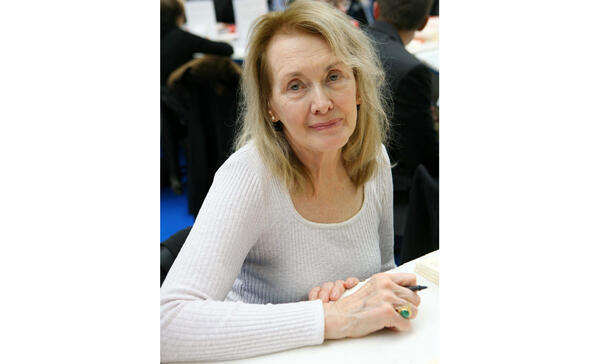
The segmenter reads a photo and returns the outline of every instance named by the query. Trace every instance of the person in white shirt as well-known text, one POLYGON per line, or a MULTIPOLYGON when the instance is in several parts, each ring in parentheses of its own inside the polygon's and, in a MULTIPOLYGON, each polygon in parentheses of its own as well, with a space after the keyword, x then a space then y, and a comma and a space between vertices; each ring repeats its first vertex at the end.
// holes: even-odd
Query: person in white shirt
POLYGON ((414 274, 382 273, 395 267, 393 255, 393 199, 391 168, 384 145, 388 124, 381 91, 383 75, 377 56, 367 37, 350 23, 346 15, 322 2, 298 0, 284 11, 265 14, 255 24, 249 40, 243 74, 242 126, 237 141, 237 149, 219 169, 190 233, 161 287, 161 362, 171 362, 239 359, 309 345, 318 345, 329 339, 364 336, 381 329, 408 330, 421 302, 418 295, 404 286, 417 284, 414 274), (344 290, 367 278, 368 282, 353 294, 339 299, 344 290), (411 317, 405 318, 395 310, 402 306, 410 307, 411 317))

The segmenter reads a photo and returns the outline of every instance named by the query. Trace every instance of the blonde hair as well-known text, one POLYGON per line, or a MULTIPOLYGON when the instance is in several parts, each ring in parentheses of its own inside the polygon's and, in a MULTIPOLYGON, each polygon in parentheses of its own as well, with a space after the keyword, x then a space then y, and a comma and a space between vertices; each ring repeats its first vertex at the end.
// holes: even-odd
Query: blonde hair
POLYGON ((374 175, 377 164, 377 157, 381 151, 381 144, 386 142, 388 129, 387 104, 382 94, 384 75, 377 55, 368 37, 359 29, 354 27, 349 18, 345 14, 325 3, 312 0, 297 0, 282 12, 273 12, 263 15, 254 23, 248 43, 248 53, 245 59, 242 81, 242 101, 240 117, 242 125, 236 140, 236 149, 240 148, 250 141, 254 141, 261 157, 270 170, 284 181, 290 191, 304 191, 308 187, 313 187, 309 172, 294 153, 283 132, 277 130, 268 113, 268 105, 272 90, 271 70, 266 59, 266 52, 273 37, 280 32, 292 34, 298 32, 320 36, 327 42, 336 56, 353 69, 361 101, 355 130, 342 150, 342 159, 350 179, 357 188, 362 186, 374 175))

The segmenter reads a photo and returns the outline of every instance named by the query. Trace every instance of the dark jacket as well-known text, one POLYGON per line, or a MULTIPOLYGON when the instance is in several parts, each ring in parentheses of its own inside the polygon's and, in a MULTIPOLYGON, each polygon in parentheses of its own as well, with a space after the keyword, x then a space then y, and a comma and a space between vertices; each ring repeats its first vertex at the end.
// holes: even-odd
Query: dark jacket
POLYGON ((395 248, 395 251, 400 251, 400 258, 398 264, 402 264, 439 249, 439 186, 437 181, 430 176, 425 167, 419 165, 416 170, 413 179, 409 199, 409 204, 405 230, 400 249, 395 248))
POLYGON ((377 20, 368 30, 374 41, 386 74, 386 81, 393 103, 393 114, 391 118, 391 139, 388 151, 391 161, 399 164, 393 168, 394 186, 395 190, 401 190, 409 187, 416 168, 419 164, 423 164, 433 177, 438 177, 439 165, 439 158, 438 139, 431 111, 432 101, 432 75, 429 68, 406 50, 397 31, 393 25, 377 20))
POLYGON ((190 62, 180 78, 174 81, 170 89, 175 97, 181 102, 183 113, 181 117, 187 125, 189 146, 187 156, 188 213, 196 216, 212 183, 214 174, 232 152, 236 125, 239 88, 242 69, 230 59, 222 56, 207 55, 190 62))
POLYGON ((198 36, 183 30, 178 27, 174 27, 170 29, 161 31, 161 85, 165 84, 170 74, 180 66, 193 59, 195 53, 200 53, 230 56, 234 50, 229 44, 221 42, 215 42, 198 36))

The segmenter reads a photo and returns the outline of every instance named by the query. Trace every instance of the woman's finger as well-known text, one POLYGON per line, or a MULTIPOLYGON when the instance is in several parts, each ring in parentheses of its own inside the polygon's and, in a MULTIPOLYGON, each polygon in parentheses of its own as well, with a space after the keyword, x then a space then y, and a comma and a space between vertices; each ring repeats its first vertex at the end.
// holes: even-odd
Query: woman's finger
POLYGON ((341 280, 337 280, 334 286, 330 295, 330 300, 334 301, 338 299, 342 294, 345 290, 344 283, 345 282, 341 280))
POLYGON ((393 290, 394 294, 398 297, 407 301, 411 302, 413 305, 418 306, 420 303, 420 297, 416 292, 412 291, 409 289, 404 287, 398 286, 398 288, 393 290))
POLYGON ((416 305, 420 304, 420 298, 416 292, 409 289, 406 287, 416 285, 416 275, 409 273, 378 273, 372 277, 373 279, 372 287, 377 290, 391 291, 400 298, 405 299, 416 305))
POLYGON ((310 292, 309 291, 308 299, 311 300, 315 300, 319 297, 318 296, 320 290, 320 286, 318 286, 313 288, 312 288, 310 292))
POLYGON ((383 273, 385 274, 396 284, 402 286, 411 286, 416 285, 416 275, 411 273, 383 273))
POLYGON ((318 298, 322 300, 324 303, 329 302, 329 298, 331 293, 331 291, 334 285, 333 282, 327 282, 322 285, 321 284, 321 289, 318 295, 318 298))
POLYGON ((418 310, 415 306, 408 302, 401 300, 396 301, 392 305, 394 313, 385 326, 395 331, 406 331, 410 329, 411 325, 410 321, 417 316, 418 310), (401 314, 402 310, 406 311, 410 314, 406 317, 401 314))
POLYGON ((414 319, 417 315, 418 314, 418 310, 417 306, 416 306, 411 303, 407 301, 399 300, 400 301, 393 303, 394 308, 399 315, 404 319, 410 320, 414 319), (408 312, 408 316, 407 317, 403 316, 402 311, 404 310, 408 312))
POLYGON ((355 277, 348 277, 344 283, 344 287, 347 289, 353 288, 359 281, 359 279, 355 277))

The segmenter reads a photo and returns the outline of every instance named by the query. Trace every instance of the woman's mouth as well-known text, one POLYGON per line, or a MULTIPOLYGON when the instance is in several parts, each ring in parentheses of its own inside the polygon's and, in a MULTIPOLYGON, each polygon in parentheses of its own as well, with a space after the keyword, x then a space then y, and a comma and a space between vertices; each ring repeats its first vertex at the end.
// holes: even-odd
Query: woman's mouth
POLYGON ((342 123, 342 118, 337 118, 328 121, 312 125, 308 126, 312 129, 317 130, 323 130, 331 128, 337 126, 342 123))

